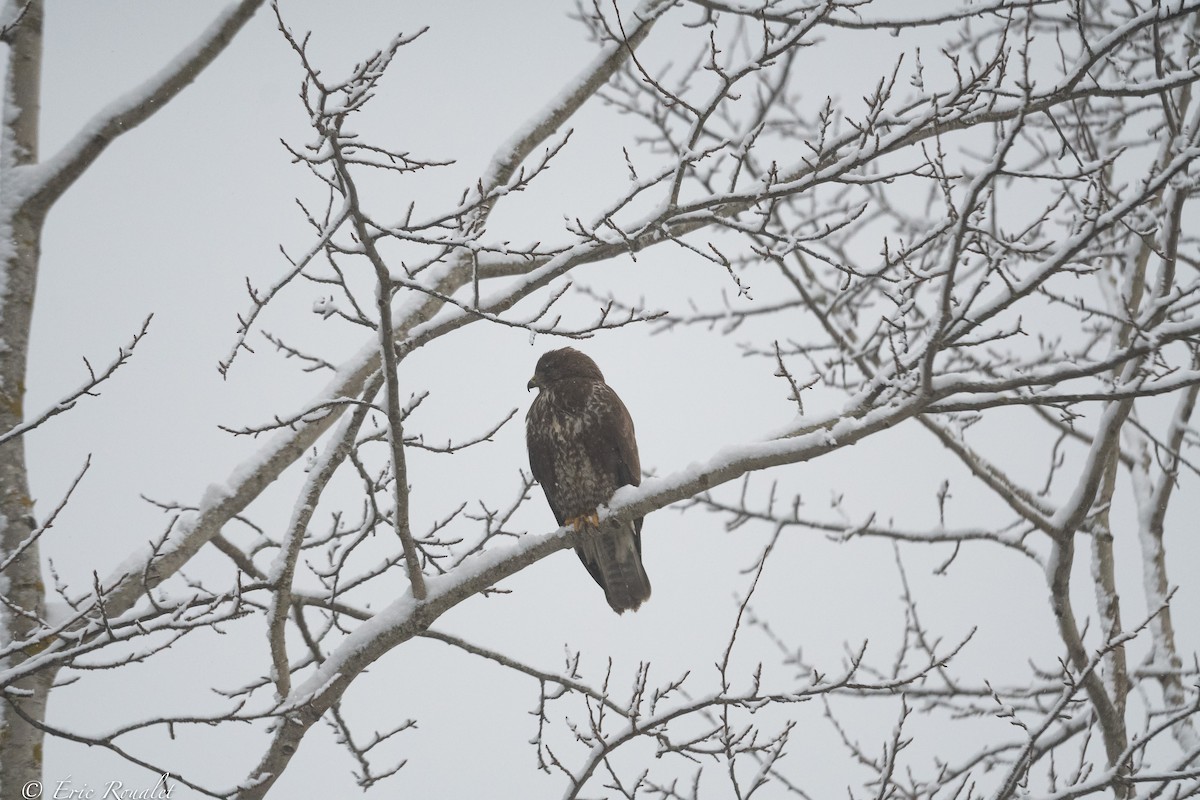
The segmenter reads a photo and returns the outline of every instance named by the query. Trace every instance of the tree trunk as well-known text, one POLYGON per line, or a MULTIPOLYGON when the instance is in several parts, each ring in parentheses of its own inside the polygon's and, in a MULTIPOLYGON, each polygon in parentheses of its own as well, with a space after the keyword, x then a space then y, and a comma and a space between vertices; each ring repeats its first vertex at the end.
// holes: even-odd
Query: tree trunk
MULTIPOLYGON (((41 0, 31 0, 15 29, 9 32, 9 64, 4 101, 3 147, 0 151, 0 288, 0 431, 7 431, 22 422, 30 325, 40 251, 40 238, 44 214, 21 197, 21 181, 15 172, 37 162, 43 7, 41 0)), ((0 564, 20 552, 0 576, 0 647, 26 638, 39 627, 45 616, 45 594, 37 542, 29 540, 36 527, 29 490, 23 437, 17 437, 0 445, 0 564)), ((0 709, 0 797, 19 797, 20 788, 41 780, 43 732, 23 717, 42 722, 54 670, 43 670, 11 686, 0 709)), ((9 655, 6 665, 13 666, 34 654, 18 651, 9 655)))

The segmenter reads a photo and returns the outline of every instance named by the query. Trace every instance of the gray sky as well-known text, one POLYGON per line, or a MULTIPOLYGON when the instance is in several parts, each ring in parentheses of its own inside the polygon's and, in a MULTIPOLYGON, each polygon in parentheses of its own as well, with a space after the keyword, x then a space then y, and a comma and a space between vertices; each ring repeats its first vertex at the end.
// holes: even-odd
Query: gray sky
MULTIPOLYGON (((64 582, 84 587, 164 529, 169 519, 139 497, 195 504, 209 484, 222 483, 261 443, 220 432, 217 425, 253 425, 304 407, 325 386, 325 377, 301 374, 258 335, 224 381, 215 367, 234 342, 237 314, 248 308, 244 280, 266 287, 286 268, 278 247, 301 253, 312 241, 292 199, 321 204, 321 189, 278 143, 310 140, 297 92, 302 72, 264 8, 209 70, 143 127, 119 139, 55 207, 46 228, 26 408, 39 411, 85 378, 82 357, 104 364, 153 312, 149 338, 103 391, 28 438, 31 474, 39 514, 51 508, 89 453, 94 467, 43 546, 64 582)), ((286 2, 285 17, 296 31, 312 29, 315 58, 336 76, 399 31, 431 30, 401 53, 356 131, 419 157, 456 160, 454 166, 368 189, 380 207, 437 209, 474 181, 499 143, 587 63, 594 51, 562 2, 286 2)), ((611 656, 616 687, 628 685, 639 662, 650 660, 655 683, 692 671, 695 692, 716 688, 714 670, 753 564, 771 531, 748 526, 727 534, 716 517, 663 509, 645 520, 645 559, 655 596, 637 615, 613 616, 571 552, 558 553, 503 585, 513 594, 468 601, 437 626, 552 670, 579 649, 587 677, 598 683, 611 656)), ((413 717, 420 727, 396 737, 392 750, 410 763, 370 796, 522 797, 559 795, 562 780, 536 772, 532 747, 537 684, 434 642, 416 641, 382 658, 346 697, 363 737, 413 717)), ((769 363, 741 357, 736 340, 695 331, 658 335, 634 326, 585 343, 636 418, 644 468, 667 474, 786 423, 795 413, 769 363)), ((477 323, 405 362, 405 379, 432 395, 413 423, 432 439, 469 436, 517 407, 519 414, 488 444, 456 456, 412 456, 414 518, 427 525, 465 499, 484 498, 493 508, 509 500, 526 461, 523 433, 527 381, 538 355, 561 342, 477 323)), ((219 6, 178 0, 52 1, 47 11, 41 154, 47 158, 99 109, 155 72, 208 23, 219 6)), ((880 542, 832 543, 816 532, 788 533, 758 589, 780 637, 832 671, 865 639, 876 662, 889 663, 904 616, 892 547, 880 542)), ((1017 555, 967 547, 948 576, 929 576, 948 548, 904 550, 926 623, 952 641, 981 628, 962 663, 997 678, 1022 673, 1032 652, 1050 669, 1056 652, 1042 577, 1017 555)), ((908 527, 931 524, 941 481, 952 477, 951 522, 985 521, 994 504, 918 431, 906 427, 820 461, 775 471, 784 494, 799 492, 813 517, 865 520, 872 512, 908 527)), ((143 666, 89 674, 51 697, 51 722, 95 734, 147 715, 214 711, 212 688, 232 688, 267 672, 268 649, 258 619, 216 636, 196 636, 143 666)), ((571 144, 540 186, 495 219, 495 237, 554 240, 566 215, 588 216, 624 178, 619 119, 597 107, 583 114, 571 144)), ((130 745, 141 754, 218 787, 234 782, 257 761, 267 740, 259 729, 182 731, 174 744, 140 737, 130 745)), ((585 271, 579 278, 603 287, 634 281, 650 306, 680 302, 680 290, 713 304, 732 287, 719 269, 662 254, 585 271)), ((320 288, 298 283, 270 309, 262 326, 337 362, 364 345, 362 333, 310 313, 320 288)), ((318 725, 274 793, 280 797, 349 797, 351 760, 318 725)), ((145 773, 107 754, 52 739, 47 743, 46 782, 146 784, 145 773)), ((800 712, 788 771, 808 777, 807 788, 841 794, 846 783, 830 761, 832 732, 815 705, 800 712)), ((813 96, 862 97, 889 57, 884 43, 874 52, 833 48, 811 75, 813 96)), ((250 508, 250 518, 276 533, 285 525, 301 472, 294 469, 250 508)), ((867 710, 847 704, 842 710, 868 740, 887 734, 895 707, 867 710)), ((790 675, 770 643, 747 631, 742 665, 763 661, 770 677, 790 675)), ((539 494, 519 518, 518 530, 547 530, 554 523, 539 494)), ((1040 470, 1044 453, 1016 447, 1006 456, 1017 471, 1040 470)), ((222 574, 224 557, 203 552, 187 574, 222 574)), ((1175 603, 1196 612, 1196 589, 1185 587, 1175 603)), ((569 308, 585 321, 595 311, 578 302, 569 308)), ((939 742, 947 754, 970 743, 939 742)), ((1005 723, 980 721, 989 734, 1005 723)))

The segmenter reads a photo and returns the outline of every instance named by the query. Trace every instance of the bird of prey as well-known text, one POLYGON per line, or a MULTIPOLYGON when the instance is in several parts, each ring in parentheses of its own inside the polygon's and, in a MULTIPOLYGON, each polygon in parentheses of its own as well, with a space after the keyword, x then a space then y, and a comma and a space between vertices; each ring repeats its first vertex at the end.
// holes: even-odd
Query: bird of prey
POLYGON ((618 613, 636 609, 650 597, 651 587, 640 557, 642 517, 618 526, 598 526, 597 507, 608 502, 619 487, 639 484, 642 477, 632 418, 622 401, 607 383, 593 359, 570 347, 545 352, 540 358, 527 388, 540 390, 527 413, 527 444, 532 474, 541 485, 559 526, 570 524, 579 534, 576 552, 591 575, 604 590, 608 604, 618 613))

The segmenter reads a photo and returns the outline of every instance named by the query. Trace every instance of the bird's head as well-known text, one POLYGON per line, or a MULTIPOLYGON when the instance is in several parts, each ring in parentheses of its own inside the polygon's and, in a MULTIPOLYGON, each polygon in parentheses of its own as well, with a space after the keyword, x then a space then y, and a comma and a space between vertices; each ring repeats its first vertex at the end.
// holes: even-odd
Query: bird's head
POLYGON ((542 389, 558 381, 566 379, 589 379, 603 381, 603 376, 599 368, 591 358, 574 348, 567 347, 546 352, 539 359, 533 376, 527 384, 527 389, 537 388, 542 389))

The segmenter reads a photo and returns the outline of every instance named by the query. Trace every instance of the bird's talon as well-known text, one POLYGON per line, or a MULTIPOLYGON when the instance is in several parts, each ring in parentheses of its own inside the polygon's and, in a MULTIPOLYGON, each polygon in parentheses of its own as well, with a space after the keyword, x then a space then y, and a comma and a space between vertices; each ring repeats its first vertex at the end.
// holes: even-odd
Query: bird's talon
POLYGON ((569 518, 565 520, 565 525, 569 525, 575 533, 580 533, 586 528, 599 528, 599 518, 597 510, 593 512, 576 517, 569 518))

